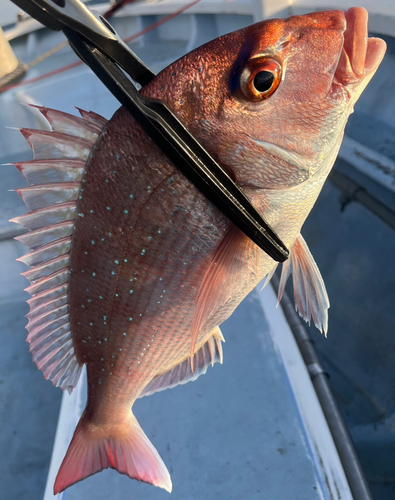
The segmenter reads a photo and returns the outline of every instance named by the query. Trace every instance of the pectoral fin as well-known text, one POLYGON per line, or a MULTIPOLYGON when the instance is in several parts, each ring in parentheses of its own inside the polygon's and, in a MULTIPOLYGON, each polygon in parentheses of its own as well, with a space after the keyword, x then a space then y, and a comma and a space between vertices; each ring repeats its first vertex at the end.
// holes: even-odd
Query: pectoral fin
POLYGON ((290 257, 283 265, 278 294, 278 303, 281 300, 288 277, 292 272, 295 303, 295 307, 300 316, 306 321, 310 323, 311 318, 318 329, 326 335, 328 327, 328 309, 330 304, 323 279, 306 243, 301 235, 299 235, 290 250, 290 257))
POLYGON ((221 308, 228 309, 230 315, 236 305, 238 297, 242 298, 250 289, 251 283, 255 283, 256 277, 257 262, 262 251, 246 236, 236 228, 232 228, 224 238, 217 248, 200 286, 196 302, 191 331, 191 348, 190 352, 192 368, 194 371, 194 358, 195 346, 199 333, 209 318, 221 308))

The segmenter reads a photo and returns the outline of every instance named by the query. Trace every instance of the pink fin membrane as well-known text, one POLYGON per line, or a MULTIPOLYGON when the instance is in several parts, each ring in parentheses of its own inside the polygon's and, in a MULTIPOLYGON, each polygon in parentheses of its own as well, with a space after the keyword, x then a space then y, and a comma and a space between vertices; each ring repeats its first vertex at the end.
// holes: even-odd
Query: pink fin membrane
POLYGON ((223 355, 221 342, 225 341, 218 326, 213 331, 209 338, 202 347, 195 352, 192 364, 188 358, 165 373, 156 377, 144 388, 139 397, 147 396, 166 389, 173 388, 179 385, 182 385, 195 380, 201 375, 205 374, 209 366, 213 366, 215 362, 223 363, 223 355))
POLYGON ((293 276, 293 284, 296 310, 305 321, 310 323, 311 318, 318 329, 326 334, 328 327, 328 309, 330 305, 324 282, 317 266, 302 236, 300 234, 290 250, 290 257, 283 265, 278 294, 278 303, 281 300, 288 277, 292 272, 293 276))
POLYGON ((128 420, 113 427, 107 425, 102 427, 96 423, 91 422, 87 413, 83 414, 74 434, 68 450, 60 468, 54 486, 54 494, 58 494, 70 486, 106 468, 112 468, 132 478, 163 488, 169 492, 173 489, 169 473, 161 458, 141 428, 131 411, 128 420))
POLYGON ((88 156, 106 122, 102 117, 90 112, 81 111, 82 118, 39 106, 34 106, 44 115, 52 127, 52 131, 21 129, 22 133, 29 143, 34 153, 34 160, 15 164, 31 186, 16 190, 27 206, 29 213, 11 220, 24 226, 30 231, 16 238, 29 249, 30 253, 18 259, 33 268, 23 274, 32 284, 26 289, 32 297, 29 302, 30 308, 27 338, 34 361, 45 377, 55 385, 72 392, 79 379, 81 367, 75 354, 69 323, 68 306, 69 255, 80 185, 88 156))
POLYGON ((238 229, 232 228, 224 238, 216 250, 211 262, 208 267, 199 289, 195 307, 191 330, 191 347, 190 351, 192 370, 194 370, 194 358, 196 343, 200 329, 202 328, 209 316, 233 298, 236 290, 240 290, 252 281, 255 267, 254 263, 260 249, 238 229), (245 266, 247 260, 253 264, 250 266, 245 266))

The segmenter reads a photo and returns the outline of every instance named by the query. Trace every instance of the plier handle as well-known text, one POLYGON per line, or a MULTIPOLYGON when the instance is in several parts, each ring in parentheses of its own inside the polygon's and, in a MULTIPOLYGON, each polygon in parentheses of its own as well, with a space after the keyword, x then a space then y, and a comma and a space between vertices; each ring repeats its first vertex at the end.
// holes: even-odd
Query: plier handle
POLYGON ((143 86, 150 82, 156 76, 133 52, 121 39, 106 19, 90 9, 78 0, 11 0, 21 9, 52 30, 62 30, 76 54, 87 64, 118 100, 132 115, 152 139, 189 180, 242 231, 274 260, 282 262, 288 258, 288 250, 277 234, 256 210, 241 189, 199 143, 162 101, 141 97, 131 79, 143 86))

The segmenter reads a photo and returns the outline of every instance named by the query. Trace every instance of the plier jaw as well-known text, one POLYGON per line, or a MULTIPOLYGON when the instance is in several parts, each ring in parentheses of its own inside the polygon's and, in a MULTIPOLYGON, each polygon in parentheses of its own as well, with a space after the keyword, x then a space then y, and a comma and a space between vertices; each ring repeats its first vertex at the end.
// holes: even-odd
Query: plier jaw
POLYGON ((144 86, 156 76, 130 49, 120 38, 105 18, 92 11, 78 0, 12 0, 16 5, 50 29, 58 31, 62 30, 76 53, 93 71, 119 101, 132 115, 168 157, 201 192, 229 218, 232 222, 273 259, 279 262, 285 261, 289 255, 288 250, 277 234, 256 210, 252 205, 242 190, 189 132, 165 104, 160 101, 141 97, 131 80, 144 86))

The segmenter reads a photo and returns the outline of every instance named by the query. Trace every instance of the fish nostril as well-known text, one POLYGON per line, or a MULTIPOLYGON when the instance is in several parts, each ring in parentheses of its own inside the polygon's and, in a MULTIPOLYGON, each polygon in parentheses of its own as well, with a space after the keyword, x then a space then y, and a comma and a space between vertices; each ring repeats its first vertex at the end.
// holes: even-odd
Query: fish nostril
POLYGON ((278 46, 278 50, 282 50, 284 49, 290 44, 290 40, 287 40, 283 42, 278 46))

